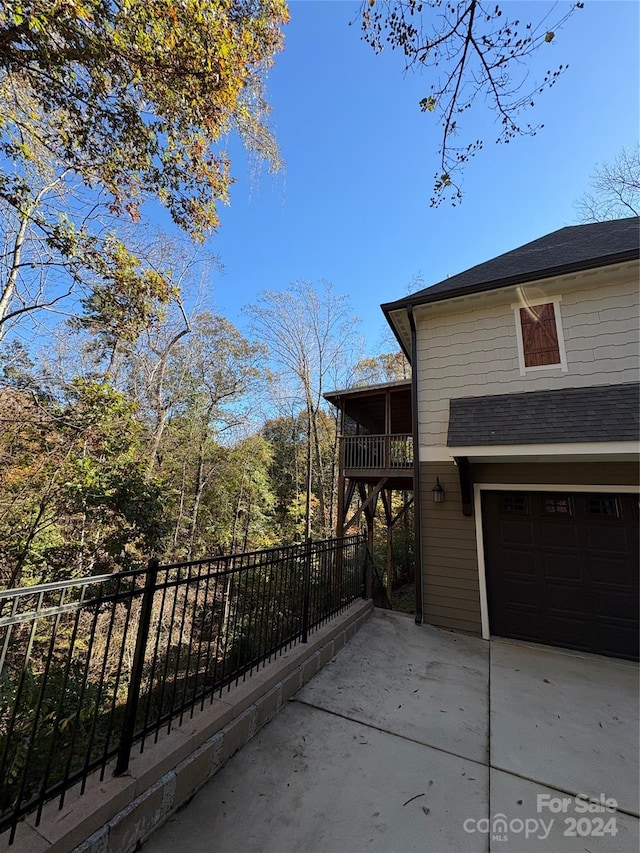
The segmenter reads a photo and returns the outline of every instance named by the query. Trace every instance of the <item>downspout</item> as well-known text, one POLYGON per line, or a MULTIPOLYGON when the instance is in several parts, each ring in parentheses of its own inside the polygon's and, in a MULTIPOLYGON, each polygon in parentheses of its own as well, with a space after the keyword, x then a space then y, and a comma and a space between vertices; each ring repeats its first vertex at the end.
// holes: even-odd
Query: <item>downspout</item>
POLYGON ((407 312, 411 333, 411 362, 412 368, 411 377, 412 421, 413 445, 413 478, 414 500, 414 553, 416 624, 421 624, 423 619, 422 570, 420 474, 419 449, 418 384, 417 334, 412 305, 407 305, 407 312))

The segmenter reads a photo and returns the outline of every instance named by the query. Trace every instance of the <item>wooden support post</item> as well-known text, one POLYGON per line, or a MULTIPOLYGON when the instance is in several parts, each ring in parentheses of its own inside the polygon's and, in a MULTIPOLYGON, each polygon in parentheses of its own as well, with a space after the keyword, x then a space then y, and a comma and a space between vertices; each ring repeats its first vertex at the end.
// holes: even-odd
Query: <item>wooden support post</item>
POLYGON ((367 495, 364 483, 358 482, 358 488, 362 503, 358 509, 345 525, 348 529, 364 511, 368 521, 368 512, 372 506, 371 513, 374 514, 378 495, 380 491, 384 486, 388 478, 384 478, 372 488, 367 495))
MULTIPOLYGON (((345 490, 346 486, 342 461, 343 459, 343 450, 341 453, 341 463, 339 471, 337 522, 336 535, 338 539, 342 539, 346 535, 345 526, 345 519, 353 494, 353 489, 351 481, 349 481, 348 491, 348 495, 345 497, 345 490)), ((333 583, 333 592, 334 606, 339 608, 341 600, 341 595, 343 579, 343 568, 344 562, 343 547, 341 546, 336 550, 335 557, 333 583)))
POLYGON ((388 387, 385 392, 385 434, 389 436, 392 432, 391 427, 392 414, 391 399, 391 392, 388 387))
POLYGON ((411 506, 413 502, 413 497, 407 499, 407 493, 405 490, 403 493, 403 500, 404 502, 402 507, 392 520, 391 522, 391 526, 395 525, 398 520, 405 515, 407 511, 411 506))
POLYGON ((367 528, 367 546, 370 557, 369 568, 366 578, 365 587, 366 598, 373 598, 373 565, 374 543, 374 523, 377 500, 378 495, 385 481, 385 479, 374 487, 370 487, 367 495, 367 486, 359 481, 357 485, 362 503, 358 513, 364 512, 367 528))
POLYGON ((374 513, 367 513, 368 537, 368 548, 371 560, 369 571, 367 572, 366 583, 366 595, 367 599, 371 599, 373 596, 373 565, 374 543, 374 513))
POLYGON ((468 457, 456 457, 454 460, 458 468, 459 479, 463 512, 465 516, 473 516, 473 487, 469 461, 468 457))
POLYGON ((342 538, 345 534, 345 487, 344 469, 341 461, 339 470, 338 481, 337 510, 336 538, 342 538))

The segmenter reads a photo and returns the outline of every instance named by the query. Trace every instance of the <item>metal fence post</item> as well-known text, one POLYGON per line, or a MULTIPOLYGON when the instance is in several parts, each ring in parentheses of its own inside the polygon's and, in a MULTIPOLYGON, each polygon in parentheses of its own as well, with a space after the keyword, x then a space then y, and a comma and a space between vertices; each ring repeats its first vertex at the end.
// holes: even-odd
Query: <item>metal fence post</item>
POLYGON ((159 567, 159 559, 151 558, 148 564, 142 601, 131 674, 128 688, 126 705, 116 766, 114 776, 124 775, 127 771, 135 732, 135 727, 140 691, 145 660, 145 653, 151 618, 153 602, 159 567))
POLYGON ((301 642, 308 643, 308 635, 310 615, 310 591, 311 569, 312 547, 312 540, 307 538, 306 547, 306 552, 304 564, 303 607, 302 637, 301 642))

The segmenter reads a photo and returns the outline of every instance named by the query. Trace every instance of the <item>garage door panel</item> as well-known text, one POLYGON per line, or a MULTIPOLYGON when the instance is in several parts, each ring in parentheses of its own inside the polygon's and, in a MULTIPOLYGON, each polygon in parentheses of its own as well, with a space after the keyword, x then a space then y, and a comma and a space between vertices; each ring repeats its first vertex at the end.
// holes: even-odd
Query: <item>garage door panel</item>
POLYGON ((577 584, 582 582, 583 569, 578 555, 570 554, 564 554, 560 552, 545 552, 542 556, 542 562, 544 569, 544 576, 548 582, 561 581, 575 581, 577 584))
POLYGON ((493 492, 482 492, 483 527, 490 630, 495 634, 637 660, 638 654, 638 536, 637 497, 630 495, 598 495, 557 493, 493 492))
POLYGON ((598 636, 600 637, 601 649, 600 653, 616 657, 637 659, 639 651, 638 646, 638 629, 636 624, 630 625, 613 625, 604 621, 598 623, 598 636), (630 654, 630 650, 635 650, 635 653, 630 654))
POLYGON ((523 582, 522 578, 511 577, 505 577, 504 584, 503 600, 505 605, 516 607, 525 606, 534 609, 537 614, 539 608, 539 584, 532 579, 531 582, 523 582))
POLYGON ((597 595, 597 599, 594 603, 594 618, 605 617, 621 624, 626 623, 632 623, 634 619, 629 615, 624 615, 629 613, 629 608, 628 604, 629 594, 627 590, 619 588, 597 586, 593 588, 597 595))
POLYGON ((584 618, 573 617, 565 613, 560 614, 550 613, 546 621, 547 635, 545 642, 549 644, 572 648, 586 651, 590 649, 592 629, 584 618))
POLYGON ((610 585, 622 587, 630 594, 636 593, 638 588, 637 577, 630 577, 629 562, 618 555, 614 556, 606 556, 598 554, 589 556, 587 563, 589 574, 594 584, 606 587, 610 585))
POLYGON ((517 519, 502 519, 500 523, 500 531, 501 541, 506 544, 512 543, 520 546, 527 545, 532 546, 534 541, 533 532, 533 525, 528 522, 517 519))
POLYGON ((515 609, 505 614, 503 626, 503 636, 517 636, 518 639, 526 640, 534 642, 538 641, 539 627, 539 615, 536 608, 535 613, 525 609, 515 609))
MULTIPOLYGON (((584 619, 588 608, 589 597, 583 586, 570 586, 556 584, 547 587, 546 602, 548 612, 559 617, 563 614, 567 616, 572 615, 579 616, 584 619)), ((538 588, 538 596, 540 596, 540 591, 538 588)))
POLYGON ((606 522, 603 524, 603 519, 599 519, 584 529, 584 546, 594 552, 600 551, 604 554, 624 554, 628 553, 630 545, 630 538, 629 534, 625 528, 620 526, 612 527, 606 530, 606 522))
POLYGON ((523 576, 523 580, 527 577, 535 578, 537 575, 537 569, 532 549, 520 549, 505 547, 502 557, 502 567, 506 575, 514 575, 523 576))
POLYGON ((536 539, 536 545, 541 545, 544 547, 554 547, 577 551, 579 547, 577 532, 574 526, 566 523, 566 517, 560 520, 556 519, 552 520, 541 520, 538 527, 536 539))

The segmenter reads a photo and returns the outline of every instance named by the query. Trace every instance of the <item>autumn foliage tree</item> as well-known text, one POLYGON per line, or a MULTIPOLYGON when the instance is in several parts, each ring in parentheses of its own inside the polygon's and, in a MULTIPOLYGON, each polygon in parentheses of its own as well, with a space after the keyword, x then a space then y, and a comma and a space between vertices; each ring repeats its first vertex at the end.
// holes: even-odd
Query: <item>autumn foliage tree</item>
POLYGON ((12 586, 86 575, 136 566, 158 547, 165 532, 163 491, 159 480, 145 477, 143 426, 135 417, 135 406, 107 383, 77 379, 70 384, 64 398, 56 399, 42 390, 26 392, 21 381, 6 382, 6 387, 0 389, 0 585, 12 586))
POLYGON ((170 278, 143 261, 138 245, 122 239, 122 222, 140 222, 144 203, 153 199, 166 207, 178 227, 189 236, 201 240, 218 226, 217 205, 227 201, 232 177, 223 138, 236 131, 248 149, 278 167, 278 151, 268 126, 268 109, 263 90, 264 73, 282 45, 282 27, 288 15, 284 0, 69 0, 9 0, 0 6, 0 219, 5 242, 0 247, 0 338, 10 327, 46 310, 72 310, 79 291, 93 313, 114 320, 118 310, 135 316, 156 311, 148 296, 164 304, 173 298, 170 278))
POLYGON ((28 157, 31 136, 90 184, 108 192, 113 208, 137 216, 141 202, 151 194, 167 206, 175 222, 196 236, 218 225, 216 203, 227 198, 230 179, 228 155, 214 149, 224 132, 237 130, 248 147, 277 162, 277 153, 264 118, 268 111, 262 88, 262 74, 282 45, 282 26, 289 16, 282 0, 70 0, 64 2, 9 0, 0 8, 0 69, 3 85, 3 108, 0 119, 2 153, 10 158, 28 157), (38 126, 42 115, 48 116, 44 127, 38 126), (22 91, 29 96, 23 104, 22 91))

